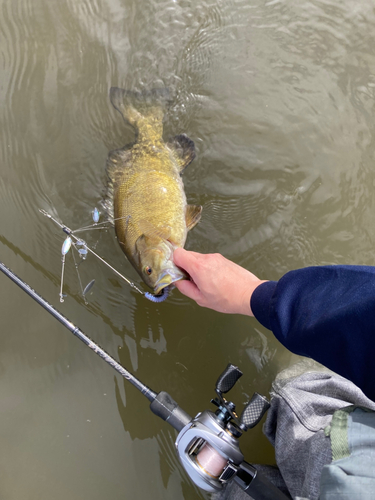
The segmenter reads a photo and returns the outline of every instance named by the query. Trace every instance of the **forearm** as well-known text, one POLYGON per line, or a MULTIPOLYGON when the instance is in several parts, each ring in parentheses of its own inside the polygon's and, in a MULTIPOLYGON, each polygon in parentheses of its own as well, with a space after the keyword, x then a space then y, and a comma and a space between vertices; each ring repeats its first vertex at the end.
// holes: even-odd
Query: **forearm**
POLYGON ((288 273, 278 282, 269 282, 259 285, 254 291, 251 298, 251 308, 256 318, 266 327, 270 329, 282 344, 294 353, 313 358, 334 371, 351 380, 363 390, 370 398, 375 399, 375 390, 373 382, 375 374, 374 356, 375 352, 375 268, 364 266, 326 266, 302 269, 288 273))
POLYGON ((175 263, 189 274, 193 281, 183 281, 175 283, 180 291, 201 305, 221 312, 254 315, 265 326, 270 329, 282 344, 292 352, 312 358, 357 384, 370 398, 375 399, 375 389, 372 382, 375 374, 375 268, 363 266, 328 266, 305 268, 288 273, 277 282, 264 282, 248 271, 218 254, 205 255, 176 248, 174 255, 175 263))

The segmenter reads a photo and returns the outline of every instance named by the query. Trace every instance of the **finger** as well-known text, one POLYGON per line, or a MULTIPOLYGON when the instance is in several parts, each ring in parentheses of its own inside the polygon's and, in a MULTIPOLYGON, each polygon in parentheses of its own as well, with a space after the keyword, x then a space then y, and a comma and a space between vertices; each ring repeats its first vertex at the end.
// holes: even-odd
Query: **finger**
POLYGON ((174 251, 173 255, 173 259, 175 264, 179 267, 189 272, 189 270, 194 263, 196 259, 195 254, 195 252, 186 251, 186 250, 182 248, 178 248, 174 251))
POLYGON ((175 283, 176 286, 181 293, 192 299, 196 301, 200 299, 201 295, 201 293, 196 284, 191 281, 185 280, 180 280, 175 283))

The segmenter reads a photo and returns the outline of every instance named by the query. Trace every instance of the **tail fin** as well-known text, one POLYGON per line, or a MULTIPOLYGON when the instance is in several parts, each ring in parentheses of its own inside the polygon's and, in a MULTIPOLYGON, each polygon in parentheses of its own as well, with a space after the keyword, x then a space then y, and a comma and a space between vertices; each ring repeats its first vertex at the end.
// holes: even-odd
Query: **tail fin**
POLYGON ((142 92, 129 91, 115 87, 111 87, 110 92, 110 100, 115 109, 117 109, 123 117, 125 121, 127 121, 133 126, 137 127, 137 124, 142 117, 147 117, 151 115, 156 118, 162 120, 166 109, 170 101, 170 93, 168 88, 158 88, 142 92))

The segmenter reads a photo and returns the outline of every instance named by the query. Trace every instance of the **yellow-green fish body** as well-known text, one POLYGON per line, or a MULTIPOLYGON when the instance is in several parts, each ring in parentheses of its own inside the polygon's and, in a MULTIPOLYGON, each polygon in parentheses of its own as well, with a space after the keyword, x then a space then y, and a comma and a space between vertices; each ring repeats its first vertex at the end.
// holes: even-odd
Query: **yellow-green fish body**
POLYGON ((111 88, 110 97, 113 105, 136 130, 136 139, 133 145, 110 152, 107 161, 107 171, 109 179, 109 195, 113 201, 113 214, 116 234, 121 247, 129 260, 146 283, 158 294, 165 287, 187 276, 173 264, 173 252, 175 248, 184 246, 188 230, 192 228, 200 219, 202 207, 187 204, 183 184, 180 173, 195 158, 194 143, 185 135, 177 136, 168 142, 163 141, 163 120, 166 89, 160 89, 144 94, 137 94, 117 88, 111 88))

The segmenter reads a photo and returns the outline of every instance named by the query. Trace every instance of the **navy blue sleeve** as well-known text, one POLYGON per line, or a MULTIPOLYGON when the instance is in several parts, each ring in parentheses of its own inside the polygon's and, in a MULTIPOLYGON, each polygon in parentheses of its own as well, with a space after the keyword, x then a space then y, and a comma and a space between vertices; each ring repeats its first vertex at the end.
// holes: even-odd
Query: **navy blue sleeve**
POLYGON ((352 381, 371 399, 375 402, 375 267, 361 266, 323 266, 302 269, 289 272, 277 282, 269 281, 257 287, 251 298, 251 308, 258 321, 273 332, 277 339, 288 349, 294 353, 312 358, 339 374, 352 381))

